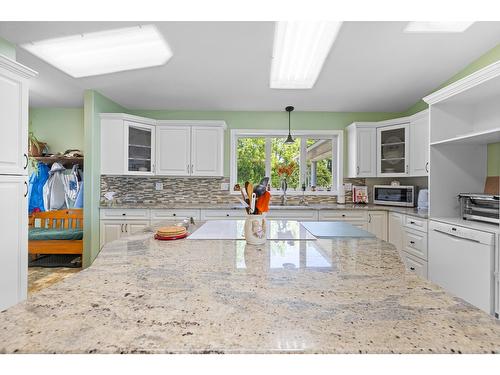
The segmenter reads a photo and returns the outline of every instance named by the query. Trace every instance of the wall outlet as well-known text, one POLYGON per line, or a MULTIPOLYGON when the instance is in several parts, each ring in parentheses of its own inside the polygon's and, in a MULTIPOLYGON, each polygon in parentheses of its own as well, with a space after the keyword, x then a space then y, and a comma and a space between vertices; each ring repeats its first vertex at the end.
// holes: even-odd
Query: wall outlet
POLYGON ((163 190, 163 183, 161 182, 156 182, 155 185, 155 190, 159 191, 162 190, 163 190))
POLYGON ((220 190, 225 191, 229 190, 229 183, 225 182, 226 183, 221 183, 220 186, 220 190))

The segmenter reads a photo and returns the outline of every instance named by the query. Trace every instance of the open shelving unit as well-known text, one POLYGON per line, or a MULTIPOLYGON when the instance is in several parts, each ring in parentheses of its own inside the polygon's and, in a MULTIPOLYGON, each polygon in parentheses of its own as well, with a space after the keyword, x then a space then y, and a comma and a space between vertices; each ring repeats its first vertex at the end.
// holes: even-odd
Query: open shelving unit
POLYGON ((76 157, 54 156, 38 156, 36 157, 31 157, 34 159, 38 161, 40 161, 47 164, 51 164, 55 162, 58 162, 64 165, 72 164, 70 165, 78 164, 82 167, 84 162, 84 157, 76 157))

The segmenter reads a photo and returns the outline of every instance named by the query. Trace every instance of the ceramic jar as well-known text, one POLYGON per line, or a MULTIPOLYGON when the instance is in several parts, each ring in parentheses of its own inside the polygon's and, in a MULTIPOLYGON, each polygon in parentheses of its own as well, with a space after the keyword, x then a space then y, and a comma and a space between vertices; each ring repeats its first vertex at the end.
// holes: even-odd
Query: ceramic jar
POLYGON ((244 233, 245 239, 248 244, 255 245, 260 245, 265 243, 267 239, 266 233, 267 225, 265 215, 247 215, 244 227, 244 233))

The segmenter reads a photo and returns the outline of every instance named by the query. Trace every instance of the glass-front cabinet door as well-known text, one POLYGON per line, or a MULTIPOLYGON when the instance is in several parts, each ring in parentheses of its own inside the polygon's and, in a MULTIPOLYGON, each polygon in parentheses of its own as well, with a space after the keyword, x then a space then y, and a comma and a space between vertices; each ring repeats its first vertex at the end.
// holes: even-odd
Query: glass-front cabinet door
POLYGON ((409 162, 408 158, 409 154, 408 150, 409 144, 409 124, 405 124, 382 127, 377 129, 377 135, 378 153, 377 157, 378 161, 378 175, 384 175, 389 177, 394 176, 399 176, 408 175, 409 171, 409 162))
POLYGON ((125 126, 126 153, 125 168, 128 174, 149 175, 154 174, 155 166, 154 160, 155 150, 155 130, 154 126, 126 121, 125 126))

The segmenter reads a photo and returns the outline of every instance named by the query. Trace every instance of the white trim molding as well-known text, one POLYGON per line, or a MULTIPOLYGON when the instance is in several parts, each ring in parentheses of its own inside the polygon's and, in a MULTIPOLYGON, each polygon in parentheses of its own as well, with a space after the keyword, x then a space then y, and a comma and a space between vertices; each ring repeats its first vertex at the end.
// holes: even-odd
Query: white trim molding
MULTIPOLYGON (((332 151, 332 156, 337 162, 333 164, 332 173, 336 185, 332 187, 332 191, 306 191, 304 195, 337 195, 340 187, 343 182, 344 155, 343 151, 344 143, 344 130, 293 130, 293 137, 325 137, 335 139, 336 146, 332 151)), ((289 130, 251 129, 231 129, 230 134, 230 194, 241 194, 238 192, 234 192, 233 188, 236 183, 237 167, 236 155, 237 153, 237 138, 242 137, 286 137, 289 130)), ((302 191, 295 191, 289 190, 286 195, 302 195, 302 191)), ((269 161, 266 161, 266 174, 270 174, 270 166, 269 161)), ((302 151, 301 156, 302 159, 302 151)))
POLYGON ((0 54, 0 67, 10 71, 22 77, 27 79, 35 77, 38 75, 38 72, 19 63, 0 54))
POLYGON ((500 60, 499 60, 457 81, 452 83, 445 87, 423 98, 424 101, 430 105, 440 102, 492 79, 500 76, 500 60))
POLYGON ((183 126, 181 125, 190 126, 196 126, 217 127, 221 127, 225 130, 227 129, 227 125, 225 121, 219 120, 157 120, 157 125, 162 125, 183 126))
POLYGON ((145 124, 152 125, 156 125, 158 120, 137 116, 124 113, 100 113, 99 115, 101 119, 111 119, 127 121, 135 122, 145 124))

